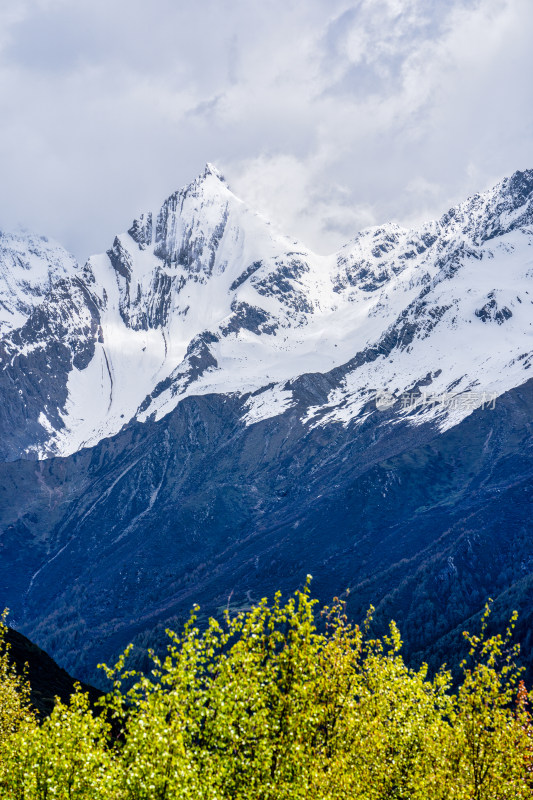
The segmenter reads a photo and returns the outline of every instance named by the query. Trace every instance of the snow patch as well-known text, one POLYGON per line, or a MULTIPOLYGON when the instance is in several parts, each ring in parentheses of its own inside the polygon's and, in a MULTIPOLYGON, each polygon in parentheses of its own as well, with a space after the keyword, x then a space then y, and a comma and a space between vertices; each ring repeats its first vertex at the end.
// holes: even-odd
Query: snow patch
POLYGON ((293 395, 292 391, 285 389, 280 385, 275 385, 256 395, 249 398, 245 405, 247 409, 246 413, 243 418, 246 425, 251 425, 266 419, 279 415, 294 405, 293 395))

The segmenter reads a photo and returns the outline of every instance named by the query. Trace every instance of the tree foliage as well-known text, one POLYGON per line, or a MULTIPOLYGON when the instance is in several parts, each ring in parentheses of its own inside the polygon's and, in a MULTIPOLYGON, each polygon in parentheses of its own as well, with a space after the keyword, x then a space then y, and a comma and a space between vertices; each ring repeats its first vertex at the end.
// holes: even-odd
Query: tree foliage
POLYGON ((250 611, 219 621, 212 619, 202 632, 197 625, 196 607, 181 635, 171 632, 167 657, 159 658, 151 652, 151 671, 146 675, 128 669, 128 649, 114 667, 103 666, 113 686, 97 715, 92 712, 87 697, 79 690, 68 705, 58 702, 51 716, 40 725, 29 711, 27 683, 12 672, 5 652, 0 663, 0 735, 0 797, 12 800, 87 799, 118 800, 298 800, 311 797, 326 800, 490 800, 533 798, 533 740, 527 693, 516 664, 517 648, 510 643, 515 617, 503 635, 487 636, 488 606, 479 636, 465 634, 469 654, 462 664, 462 683, 454 690, 446 668, 430 678, 426 667, 412 671, 402 659, 400 633, 393 622, 387 636, 374 639, 370 633, 372 609, 363 628, 350 624, 340 601, 322 610, 323 624, 317 625, 316 601, 310 599, 309 584, 283 604, 279 592, 270 606, 265 599, 250 611))
POLYGON ((12 755, 10 751, 11 743, 21 727, 27 727, 35 724, 35 718, 30 707, 30 688, 25 674, 19 676, 9 658, 9 647, 5 641, 6 626, 5 622, 7 611, 0 617, 0 785, 6 778, 4 767, 12 755))

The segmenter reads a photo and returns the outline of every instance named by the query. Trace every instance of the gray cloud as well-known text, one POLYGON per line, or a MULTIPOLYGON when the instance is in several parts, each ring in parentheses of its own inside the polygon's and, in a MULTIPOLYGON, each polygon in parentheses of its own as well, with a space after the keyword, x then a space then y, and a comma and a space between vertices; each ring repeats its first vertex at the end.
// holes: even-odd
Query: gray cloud
POLYGON ((407 224, 440 214, 446 207, 518 168, 533 167, 532 49, 533 9, 528 0, 460 0, 439 4, 428 0, 238 0, 199 0, 195 4, 172 0, 75 0, 16 0, 0 12, 0 228, 22 224, 60 239, 81 258, 106 248, 115 232, 125 229, 135 213, 159 205, 166 195, 193 178, 208 160, 222 168, 231 187, 286 232, 325 252, 336 248, 363 226, 391 219, 407 224))

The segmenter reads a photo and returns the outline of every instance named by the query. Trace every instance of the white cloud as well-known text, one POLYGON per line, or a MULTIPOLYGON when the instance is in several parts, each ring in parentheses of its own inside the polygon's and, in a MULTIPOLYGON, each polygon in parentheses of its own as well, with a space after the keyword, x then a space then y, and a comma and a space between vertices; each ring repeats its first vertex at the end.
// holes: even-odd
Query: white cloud
POLYGON ((393 219, 406 223, 442 213, 447 206, 516 169, 533 166, 533 107, 531 90, 533 9, 528 0, 458 0, 446 5, 424 0, 226 0, 199 0, 197 4, 155 0, 149 5, 139 0, 18 0, 0 11, 0 175, 0 228, 22 223, 66 242, 80 257, 108 246, 114 233, 127 227, 131 218, 145 207, 157 206, 168 193, 192 179, 209 159, 223 168, 231 186, 285 231, 323 252, 336 248, 363 226, 393 219))

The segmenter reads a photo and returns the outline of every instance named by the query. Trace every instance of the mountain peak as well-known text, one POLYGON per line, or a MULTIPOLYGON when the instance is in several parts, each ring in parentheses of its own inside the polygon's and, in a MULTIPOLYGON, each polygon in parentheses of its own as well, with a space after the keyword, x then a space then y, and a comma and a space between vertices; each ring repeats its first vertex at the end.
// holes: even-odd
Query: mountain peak
POLYGON ((233 195, 228 186, 224 177, 218 169, 211 163, 207 162, 203 170, 189 183, 176 190, 167 200, 177 197, 183 198, 190 195, 196 195, 200 194, 205 197, 218 198, 227 198, 228 195, 233 195))
POLYGON ((205 178, 211 176, 215 177, 221 181, 221 182, 225 182, 225 178, 215 166, 211 163, 207 161, 202 177, 205 178))

